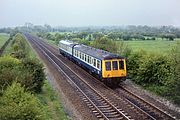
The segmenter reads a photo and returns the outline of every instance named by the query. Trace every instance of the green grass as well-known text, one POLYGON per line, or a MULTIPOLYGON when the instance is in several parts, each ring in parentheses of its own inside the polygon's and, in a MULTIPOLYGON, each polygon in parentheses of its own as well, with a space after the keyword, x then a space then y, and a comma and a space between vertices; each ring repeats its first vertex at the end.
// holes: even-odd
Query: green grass
POLYGON ((4 50, 2 55, 4 56, 5 55, 10 55, 11 52, 12 54, 13 50, 11 44, 12 44, 12 40, 10 40, 9 44, 7 46, 4 50))
POLYGON ((8 39, 9 37, 9 35, 4 33, 0 33, 0 49, 8 39))
POLYGON ((58 96, 52 88, 47 80, 46 80, 44 85, 43 88, 42 93, 37 95, 37 96, 41 102, 42 104, 43 102, 44 108, 44 112, 45 110, 47 120, 68 120, 68 118, 64 111, 64 110, 62 106, 59 101, 59 97, 58 96))
MULTIPOLYGON (((52 88, 53 87, 49 85, 51 84, 46 80, 44 85, 43 88, 42 93, 38 94, 36 94, 36 95, 40 101, 44 106, 43 105, 44 111, 46 115, 47 120, 68 120, 68 118, 63 109, 61 103, 60 105, 60 100, 57 94, 52 88)), ((35 58, 38 56, 35 53, 35 52, 31 47, 27 41, 26 42, 27 46, 26 50, 27 48, 29 52, 29 57, 31 58, 35 58)), ((10 41, 10 42, 3 53, 3 55, 8 55, 12 53, 13 52, 12 48, 12 44, 11 46, 13 40, 10 41)))
POLYGON ((176 41, 180 41, 180 39, 177 39, 174 41, 158 40, 153 40, 155 41, 151 40, 141 41, 143 40, 139 41, 141 40, 135 41, 125 41, 126 44, 134 51, 144 50, 148 52, 161 53, 166 53, 170 51, 172 48, 174 44, 175 46, 176 41))

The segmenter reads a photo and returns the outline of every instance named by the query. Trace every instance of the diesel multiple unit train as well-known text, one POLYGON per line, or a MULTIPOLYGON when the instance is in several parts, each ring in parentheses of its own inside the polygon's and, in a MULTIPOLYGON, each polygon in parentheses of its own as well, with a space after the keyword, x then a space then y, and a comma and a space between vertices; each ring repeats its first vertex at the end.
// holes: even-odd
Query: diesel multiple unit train
POLYGON ((120 82, 125 80, 126 78, 127 73, 126 66, 126 62, 125 58, 109 52, 81 44, 78 44, 68 40, 63 40, 59 41, 59 53, 68 58, 79 65, 84 68, 106 84, 110 86, 114 85, 118 85, 120 82))

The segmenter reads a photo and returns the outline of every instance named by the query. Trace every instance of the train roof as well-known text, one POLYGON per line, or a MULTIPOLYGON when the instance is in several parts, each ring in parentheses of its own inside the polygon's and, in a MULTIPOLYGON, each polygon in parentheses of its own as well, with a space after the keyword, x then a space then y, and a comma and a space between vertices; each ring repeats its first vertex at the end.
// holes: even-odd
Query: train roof
POLYGON ((113 59, 117 59, 115 58, 119 59, 123 59, 124 57, 111 53, 103 50, 98 49, 88 46, 80 44, 76 45, 75 45, 74 49, 75 47, 75 49, 83 52, 84 53, 99 59, 101 60, 105 59, 103 60, 113 59))
POLYGON ((77 44, 77 43, 72 42, 74 41, 66 40, 62 40, 58 42, 72 47, 73 46, 77 44))
POLYGON ((72 47, 74 46, 75 49, 80 51, 86 54, 94 57, 101 60, 116 59, 116 58, 119 59, 123 59, 124 57, 118 55, 102 50, 98 49, 88 46, 82 44, 78 44, 72 41, 68 40, 60 40, 62 41, 58 41, 61 43, 72 47))

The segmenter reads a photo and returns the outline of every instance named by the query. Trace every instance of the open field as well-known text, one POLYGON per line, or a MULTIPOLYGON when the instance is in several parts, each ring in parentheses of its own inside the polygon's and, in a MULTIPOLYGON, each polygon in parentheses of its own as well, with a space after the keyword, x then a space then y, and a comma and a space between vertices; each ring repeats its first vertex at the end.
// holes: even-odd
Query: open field
POLYGON ((2 47, 5 42, 6 42, 9 37, 9 35, 4 33, 0 33, 0 49, 2 47))
POLYGON ((177 39, 174 41, 158 40, 150 40, 146 41, 148 40, 144 41, 141 40, 137 41, 125 41, 126 44, 131 48, 132 48, 133 51, 144 50, 148 52, 164 53, 166 53, 170 51, 172 49, 173 45, 175 45, 177 41, 180 41, 180 39, 177 39))

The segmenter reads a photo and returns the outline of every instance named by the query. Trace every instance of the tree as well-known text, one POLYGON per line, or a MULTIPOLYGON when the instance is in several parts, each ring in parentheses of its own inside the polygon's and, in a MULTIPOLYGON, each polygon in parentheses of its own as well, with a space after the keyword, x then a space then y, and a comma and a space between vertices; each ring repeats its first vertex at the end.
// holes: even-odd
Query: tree
POLYGON ((99 38, 93 41, 92 45, 93 47, 101 49, 107 51, 114 53, 117 53, 118 49, 118 46, 115 41, 111 40, 106 37, 103 37, 99 38))
POLYGON ((92 35, 94 39, 99 39, 104 36, 102 33, 96 32, 92 34, 92 35))
POLYGON ((66 36, 63 34, 56 33, 55 36, 55 43, 58 44, 60 40, 66 39, 66 36))
POLYGON ((3 120, 44 120, 44 114, 42 108, 42 106, 36 97, 30 93, 24 91, 26 90, 18 83, 14 82, 12 85, 7 88, 3 95, 0 99, 0 119, 3 120))
POLYGON ((88 35, 88 33, 86 32, 82 32, 77 35, 80 39, 85 39, 88 35))

